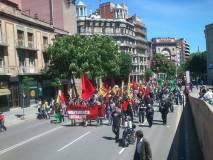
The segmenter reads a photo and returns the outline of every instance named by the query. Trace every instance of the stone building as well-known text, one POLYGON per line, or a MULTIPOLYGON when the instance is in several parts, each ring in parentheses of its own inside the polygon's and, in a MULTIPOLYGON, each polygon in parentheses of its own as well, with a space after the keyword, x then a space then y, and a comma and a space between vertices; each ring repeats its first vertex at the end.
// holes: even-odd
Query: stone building
POLYGON ((161 37, 159 38, 152 38, 151 42, 152 50, 153 54, 158 53, 160 53, 164 55, 175 64, 178 66, 183 63, 189 58, 190 52, 189 45, 187 41, 183 39, 184 38, 179 39, 168 37, 161 37))
POLYGON ((147 48, 146 29, 145 25, 141 21, 139 17, 133 16, 132 17, 128 16, 128 9, 126 5, 122 4, 116 4, 109 2, 101 4, 99 8, 94 14, 87 16, 86 9, 86 5, 82 1, 78 1, 80 2, 76 5, 77 17, 77 27, 79 35, 87 36, 95 34, 105 35, 112 36, 115 41, 119 47, 119 51, 129 53, 132 57, 132 62, 133 68, 129 78, 136 80, 138 83, 143 78, 142 76, 147 66, 146 61, 146 50, 147 48))
POLYGON ((207 76, 208 84, 209 84, 213 85, 213 23, 205 26, 205 32, 204 30, 205 34, 206 40, 207 58, 207 76))
POLYGON ((55 27, 64 30, 68 31, 71 35, 76 33, 77 32, 76 23, 76 13, 75 0, 9 0, 18 4, 19 9, 21 9, 26 15, 34 17, 51 24, 55 27))
POLYGON ((18 5, 10 1, 5 0, 2 2, 0 2, 0 102, 0 111, 2 107, 6 107, 11 106, 15 107, 20 106, 20 92, 21 94, 20 86, 23 76, 33 77, 35 79, 32 83, 31 87, 34 94, 36 91, 36 95, 31 96, 38 96, 38 92, 40 88, 40 85, 36 79, 41 73, 41 72, 45 67, 45 60, 43 54, 48 45, 52 43, 55 38, 56 33, 61 34, 68 34, 68 32, 55 28, 47 23, 31 17, 24 15, 18 7, 18 5))

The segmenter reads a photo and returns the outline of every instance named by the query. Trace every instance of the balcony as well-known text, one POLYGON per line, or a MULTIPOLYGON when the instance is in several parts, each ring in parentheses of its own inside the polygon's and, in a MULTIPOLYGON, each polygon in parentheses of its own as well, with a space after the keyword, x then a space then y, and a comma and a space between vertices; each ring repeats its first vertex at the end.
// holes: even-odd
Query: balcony
POLYGON ((0 46, 2 46, 6 47, 7 45, 7 44, 4 34, 1 35, 0 33, 0 46))
POLYGON ((143 72, 135 71, 133 71, 129 74, 132 75, 142 75, 143 72))
POLYGON ((42 49, 43 52, 45 52, 49 46, 49 44, 43 44, 42 49))
POLYGON ((3 66, 1 66, 0 69, 0 75, 4 75, 7 74, 5 75, 9 74, 9 69, 7 67, 3 66))
POLYGON ((38 74, 37 69, 36 71, 36 67, 30 67, 20 66, 19 69, 19 73, 22 74, 38 74))
POLYGON ((16 48, 18 49, 29 50, 33 51, 37 51, 37 47, 36 49, 35 45, 33 41, 28 41, 27 44, 28 45, 26 45, 24 40, 22 39, 20 39, 16 41, 16 48))

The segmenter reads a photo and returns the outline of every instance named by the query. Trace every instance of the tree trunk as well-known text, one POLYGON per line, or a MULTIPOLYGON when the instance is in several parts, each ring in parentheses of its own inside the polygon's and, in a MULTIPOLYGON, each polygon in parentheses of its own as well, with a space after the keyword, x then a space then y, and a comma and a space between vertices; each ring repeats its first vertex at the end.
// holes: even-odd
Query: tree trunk
POLYGON ((71 70, 71 77, 73 84, 72 84, 74 87, 74 89, 76 97, 78 97, 79 96, 77 90, 75 82, 75 79, 73 74, 71 70))

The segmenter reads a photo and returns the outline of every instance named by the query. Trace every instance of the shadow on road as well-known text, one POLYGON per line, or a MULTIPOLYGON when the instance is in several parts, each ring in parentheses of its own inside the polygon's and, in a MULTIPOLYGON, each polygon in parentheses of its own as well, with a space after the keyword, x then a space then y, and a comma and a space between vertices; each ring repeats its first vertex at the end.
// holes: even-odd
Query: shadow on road
POLYGON ((101 138, 108 140, 115 140, 115 138, 106 136, 104 136, 101 138))
POLYGON ((163 121, 161 120, 153 120, 153 122, 162 122, 163 124, 163 121))
POLYGON ((160 123, 154 122, 153 121, 153 125, 164 125, 162 121, 160 123))
POLYGON ((137 125, 140 127, 146 127, 150 128, 150 126, 148 125, 137 125))

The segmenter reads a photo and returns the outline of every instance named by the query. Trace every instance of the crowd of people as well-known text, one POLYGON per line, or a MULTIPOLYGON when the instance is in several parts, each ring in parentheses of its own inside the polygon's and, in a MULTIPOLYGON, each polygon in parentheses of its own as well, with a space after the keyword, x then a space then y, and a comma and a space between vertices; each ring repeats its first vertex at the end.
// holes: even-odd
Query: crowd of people
MULTIPOLYGON (((105 123, 110 126, 112 126, 112 130, 115 135, 115 140, 118 141, 120 133, 120 127, 125 126, 126 122, 133 123, 133 127, 136 120, 141 125, 145 122, 145 118, 148 123, 149 127, 152 127, 154 115, 154 105, 156 105, 158 110, 161 114, 162 120, 162 124, 165 125, 167 124, 167 114, 174 111, 173 104, 183 104, 183 98, 181 94, 181 85, 175 81, 164 81, 160 84, 157 79, 153 79, 145 83, 140 84, 132 83, 128 84, 128 86, 119 88, 117 85, 111 88, 109 87, 104 95, 97 91, 97 92, 90 97, 88 101, 84 101, 79 97, 74 97, 62 98, 62 102, 59 103, 57 99, 56 100, 52 99, 49 105, 47 101, 40 101, 38 109, 38 119, 50 119, 51 115, 53 115, 51 122, 58 123, 64 121, 64 117, 67 116, 67 106, 92 106, 97 105, 103 107, 105 111, 104 114, 98 114, 96 121, 97 121, 97 125, 101 125, 103 121, 101 120, 106 119, 105 123)), ((83 119, 83 123, 87 125, 87 119, 83 119)), ((72 120, 72 123, 76 125, 75 120, 72 120)))
MULTIPOLYGON (((91 106, 97 105, 104 108, 104 116, 102 112, 98 113, 98 116, 96 117, 97 125, 101 125, 104 118, 106 125, 112 126, 112 131, 115 135, 115 141, 118 142, 122 139, 122 144, 125 146, 129 144, 133 144, 137 138, 136 152, 135 150, 134 160, 141 159, 141 154, 147 151, 147 156, 151 158, 151 153, 150 146, 146 139, 143 138, 143 132, 139 130, 135 134, 136 122, 141 126, 143 126, 147 120, 149 127, 152 127, 155 113, 155 110, 157 110, 161 113, 162 123, 163 125, 167 125, 167 114, 174 111, 173 104, 180 105, 183 103, 183 96, 181 90, 182 86, 177 82, 173 80, 167 80, 159 82, 157 79, 152 79, 149 81, 141 84, 137 84, 134 82, 130 83, 125 87, 120 87, 120 88, 116 85, 111 88, 107 88, 105 93, 101 95, 98 91, 95 93, 86 101, 82 99, 78 96, 74 97, 72 96, 69 97, 61 96, 61 98, 51 99, 50 104, 46 101, 39 101, 38 106, 38 112, 37 119, 51 119, 51 122, 56 123, 61 123, 68 114, 68 108, 75 106, 87 106, 91 106), (121 127, 124 127, 122 137, 119 137, 121 127), (141 148, 142 141, 147 148, 148 149, 141 148)), ((6 127, 4 125, 4 117, 0 112, 0 129, 6 130, 6 127)), ((71 120, 73 125, 77 124, 75 120, 71 120)), ((83 123, 85 124, 88 120, 84 118, 83 123)))

